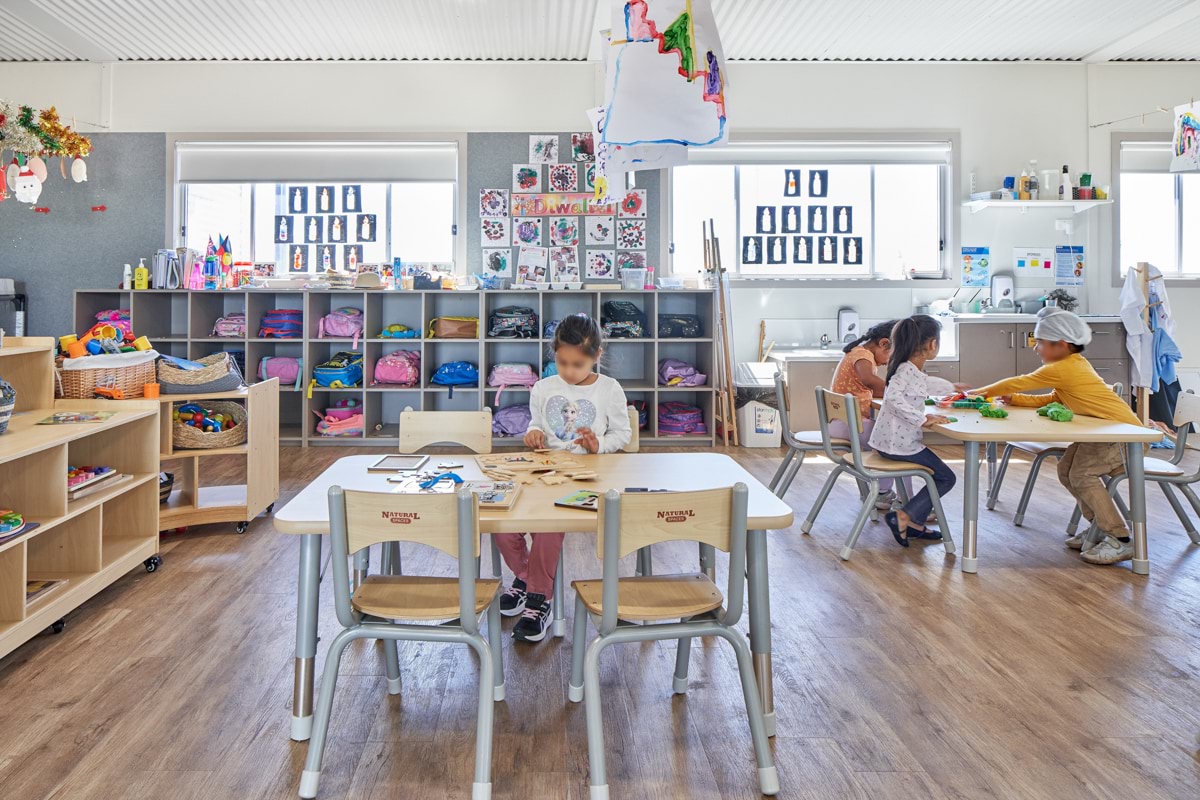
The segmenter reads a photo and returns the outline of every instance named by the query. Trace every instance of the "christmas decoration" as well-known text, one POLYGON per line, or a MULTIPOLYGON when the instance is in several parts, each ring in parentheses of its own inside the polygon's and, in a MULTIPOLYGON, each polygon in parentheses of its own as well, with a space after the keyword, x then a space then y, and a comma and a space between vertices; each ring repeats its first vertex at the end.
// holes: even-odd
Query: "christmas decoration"
POLYGON ((19 171, 16 179, 13 183, 13 191, 16 199, 20 202, 32 204, 36 202, 42 191, 42 183, 29 168, 25 167, 19 171))
POLYGON ((43 148, 39 139, 32 133, 20 125, 21 107, 0 98, 0 151, 11 150, 18 154, 37 153, 43 148))

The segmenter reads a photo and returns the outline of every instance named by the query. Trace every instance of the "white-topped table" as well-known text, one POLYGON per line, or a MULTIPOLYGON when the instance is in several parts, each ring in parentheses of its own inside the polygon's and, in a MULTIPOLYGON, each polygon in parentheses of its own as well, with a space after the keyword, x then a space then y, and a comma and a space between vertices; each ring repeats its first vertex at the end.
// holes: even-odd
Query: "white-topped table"
MULTIPOLYGON (((581 487, 601 492, 611 489, 648 488, 685 491, 727 487, 741 481, 749 488, 747 553, 748 615, 754 666, 769 733, 774 736, 770 619, 766 531, 789 528, 794 521, 791 508, 727 455, 711 453, 622 453, 575 457, 600 475, 600 479, 584 484, 571 481, 552 487, 538 481, 524 486, 512 510, 479 509, 481 530, 486 533, 543 531, 596 532, 597 513, 555 506, 553 501, 581 487)), ((311 731, 317 638, 322 535, 329 533, 327 489, 335 485, 354 490, 389 492, 396 486, 387 482, 388 475, 367 473, 367 467, 379 459, 379 454, 339 458, 274 515, 274 526, 279 532, 302 535, 299 562, 296 651, 291 739, 308 740, 311 731)), ((468 481, 485 477, 471 455, 433 456, 428 466, 451 460, 464 465, 452 470, 468 481)))

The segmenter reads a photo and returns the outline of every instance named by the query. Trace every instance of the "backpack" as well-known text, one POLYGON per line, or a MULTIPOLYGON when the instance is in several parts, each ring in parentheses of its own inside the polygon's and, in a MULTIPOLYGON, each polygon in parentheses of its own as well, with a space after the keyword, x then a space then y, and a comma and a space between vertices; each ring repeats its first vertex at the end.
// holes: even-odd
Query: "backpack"
POLYGON ((364 430, 364 420, 362 412, 354 413, 342 419, 331 416, 322 417, 315 409, 313 413, 318 416, 319 420, 316 427, 316 433, 321 436, 328 437, 362 437, 364 430))
POLYGON ((557 363, 553 360, 549 360, 544 366, 541 375, 542 378, 547 378, 558 374, 557 369, 557 363))
POLYGON ((211 336, 221 338, 244 338, 247 332, 246 317, 245 312, 235 312, 217 319, 212 330, 211 336))
POLYGON ((414 339, 420 337, 420 332, 416 330, 411 329, 404 325, 396 323, 386 326, 379 334, 379 338, 393 338, 414 339))
POLYGON ((660 403, 658 413, 658 434, 663 435, 707 435, 707 429, 700 409, 677 401, 668 401, 660 403))
POLYGON ((478 339, 479 322, 478 318, 472 317, 438 317, 430 321, 428 338, 447 339, 478 339))
POLYGON ((515 405, 500 409, 493 414, 492 430, 494 435, 501 437, 515 437, 522 436, 527 432, 531 419, 531 412, 528 405, 515 405))
POLYGON ((508 363, 499 363, 492 367, 487 380, 487 385, 500 388, 496 396, 497 404, 504 389, 513 386, 522 386, 529 387, 536 383, 538 379, 537 374, 532 366, 526 364, 508 363))
POLYGON ((279 378, 281 389, 292 383, 294 390, 299 391, 302 385, 303 371, 303 360, 299 358, 287 357, 263 357, 260 361, 258 369, 258 377, 262 380, 267 380, 271 378, 279 378))
POLYGON ((453 387, 457 385, 478 386, 479 376, 477 366, 467 361, 454 361, 445 363, 438 367, 431 379, 431 383, 449 387, 449 397, 453 397, 453 387))
POLYGON ((646 334, 646 316, 633 302, 616 300, 603 302, 601 309, 601 326, 605 336, 609 338, 643 338, 646 334))
POLYGON ((520 338, 527 339, 536 338, 538 333, 538 316, 532 308, 517 306, 506 306, 495 310, 489 317, 489 325, 488 336, 496 338, 520 338))
POLYGON ((638 426, 639 430, 645 430, 648 426, 648 408, 645 401, 637 400, 629 401, 629 406, 633 408, 637 412, 638 426))
POLYGON ((261 338, 301 338, 302 332, 303 312, 298 309, 275 309, 266 311, 262 318, 258 335, 261 338))
POLYGON ((677 314, 663 313, 658 315, 658 338, 698 338, 702 336, 702 324, 699 316, 690 314, 677 314))
POLYGON ((327 421, 345 421, 356 415, 362 417, 362 410, 360 405, 357 400, 349 398, 345 398, 338 401, 331 407, 326 407, 323 418, 327 421))
POLYGON ((342 351, 337 353, 327 361, 315 366, 312 379, 309 384, 308 396, 311 400, 313 388, 317 385, 328 388, 346 388, 359 386, 363 379, 363 357, 360 353, 342 351))
POLYGON ((378 359, 375 364, 372 385, 381 384, 390 384, 406 386, 415 386, 420 383, 421 369, 421 358, 420 353, 409 351, 402 350, 385 354, 378 359))
POLYGON ((318 338, 332 337, 337 338, 353 338, 353 346, 357 347, 358 340, 364 330, 364 315, 361 309, 350 307, 343 307, 335 310, 321 318, 319 325, 318 338))
POLYGON ((658 383, 663 386, 684 387, 702 386, 707 382, 707 376, 699 371, 692 365, 677 359, 667 358, 659 361, 658 376, 658 383))

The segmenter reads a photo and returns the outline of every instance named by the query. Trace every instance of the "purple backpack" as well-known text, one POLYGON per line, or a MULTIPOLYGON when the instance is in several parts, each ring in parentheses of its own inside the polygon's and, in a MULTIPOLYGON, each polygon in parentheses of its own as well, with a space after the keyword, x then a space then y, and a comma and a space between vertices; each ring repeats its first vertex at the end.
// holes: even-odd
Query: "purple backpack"
POLYGON ((353 338, 353 346, 356 350, 358 338, 364 333, 364 315, 361 309, 350 307, 344 307, 333 311, 322 318, 319 323, 318 338, 325 338, 329 337, 338 338, 353 338))
POLYGON ((401 350, 385 354, 375 362, 373 384, 390 384, 408 386, 415 386, 420 382, 421 368, 421 357, 419 353, 410 351, 401 350))
POLYGON ((665 386, 682 386, 691 387, 705 385, 708 376, 700 372, 692 365, 676 359, 666 358, 659 361, 658 376, 659 384, 665 386))
POLYGON ((492 427, 494 435, 502 437, 514 437, 523 436, 527 431, 532 418, 529 406, 525 405, 515 405, 503 408, 494 413, 492 427))
POLYGON ((493 366, 488 376, 487 382, 488 386, 499 387, 496 398, 497 404, 504 389, 513 386, 519 386, 530 387, 537 382, 538 377, 533 367, 527 364, 511 363, 498 363, 493 366))
POLYGON ((260 361, 258 372, 258 377, 262 380, 267 380, 271 378, 278 378, 281 388, 292 384, 297 392, 302 386, 303 372, 302 359, 291 357, 263 357, 260 361))
POLYGON ((212 336, 222 338, 245 338, 247 330, 246 316, 244 312, 234 312, 217 319, 212 330, 212 336))
POLYGON ((703 419, 703 413, 699 408, 676 401, 666 401, 659 404, 658 419, 658 434, 663 435, 707 435, 707 429, 703 419))

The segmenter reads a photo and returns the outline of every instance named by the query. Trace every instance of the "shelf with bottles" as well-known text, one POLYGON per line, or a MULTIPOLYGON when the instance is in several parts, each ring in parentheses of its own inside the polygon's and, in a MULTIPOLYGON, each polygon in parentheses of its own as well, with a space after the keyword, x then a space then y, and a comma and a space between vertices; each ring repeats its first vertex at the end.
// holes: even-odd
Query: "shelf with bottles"
POLYGON ((1030 209, 1048 209, 1053 208, 1062 209, 1071 208, 1076 215, 1096 208, 1113 204, 1113 199, 1091 200, 1015 200, 993 199, 991 200, 968 200, 963 202, 963 206, 975 214, 987 209, 997 208, 1020 209, 1023 214, 1030 209))

